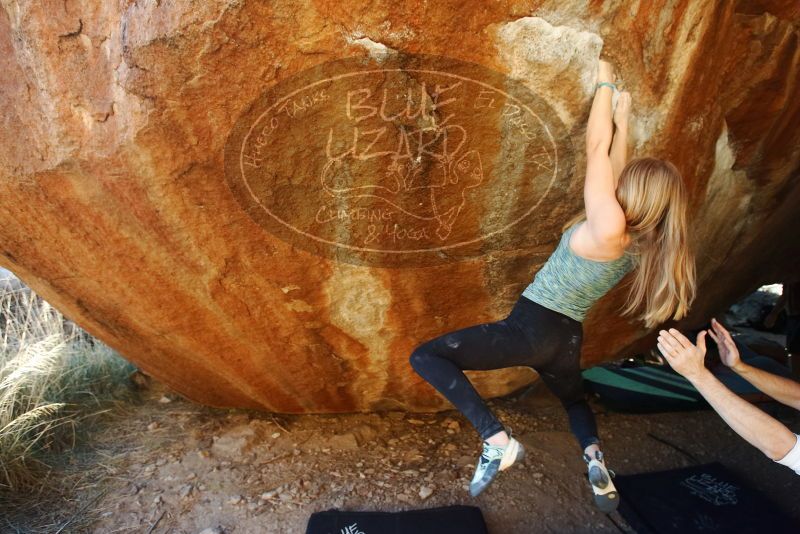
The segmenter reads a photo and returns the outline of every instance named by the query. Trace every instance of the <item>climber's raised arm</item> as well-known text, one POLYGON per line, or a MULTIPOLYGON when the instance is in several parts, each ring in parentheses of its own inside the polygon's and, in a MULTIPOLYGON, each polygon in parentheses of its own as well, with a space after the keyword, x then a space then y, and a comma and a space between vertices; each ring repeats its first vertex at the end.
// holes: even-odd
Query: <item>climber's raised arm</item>
POLYGON ((615 130, 611 146, 610 155, 615 188, 617 186, 621 172, 627 162, 627 141, 628 122, 631 100, 630 93, 626 91, 621 91, 619 95, 613 117, 613 121, 615 126, 615 130))
MULTIPOLYGON (((587 167, 584 190, 584 199, 589 239, 592 243, 586 243, 587 248, 606 251, 618 247, 626 228, 626 221, 624 213, 616 197, 616 186, 612 164, 609 154, 613 136, 611 104, 613 89, 607 85, 598 85, 596 89, 588 122, 586 136, 587 167)), ((597 78, 597 83, 613 83, 614 75, 613 68, 610 63, 600 60, 597 78)))

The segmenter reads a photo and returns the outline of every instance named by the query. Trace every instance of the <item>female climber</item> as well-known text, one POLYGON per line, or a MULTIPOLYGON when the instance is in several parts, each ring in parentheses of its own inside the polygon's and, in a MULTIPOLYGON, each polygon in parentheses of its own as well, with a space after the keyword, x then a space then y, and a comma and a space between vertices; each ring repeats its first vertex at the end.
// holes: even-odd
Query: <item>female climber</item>
POLYGON ((525 450, 488 408, 462 370, 487 370, 517 366, 532 367, 565 407, 571 429, 581 447, 595 501, 604 513, 615 510, 619 499, 602 454, 594 416, 585 399, 580 364, 583 319, 592 305, 632 270, 632 277, 627 304, 620 312, 625 315, 637 314, 648 328, 672 318, 684 318, 695 296, 695 262, 687 241, 687 194, 679 171, 671 162, 650 157, 638 158, 626 163, 626 141, 631 94, 617 89, 612 64, 600 60, 586 135, 587 166, 583 195, 584 211, 565 224, 559 245, 520 296, 506 319, 450 332, 419 345, 410 356, 411 367, 462 412, 483 438, 483 449, 470 484, 470 495, 479 495, 498 474, 523 458, 525 450), (612 119, 612 95, 617 100, 612 119))

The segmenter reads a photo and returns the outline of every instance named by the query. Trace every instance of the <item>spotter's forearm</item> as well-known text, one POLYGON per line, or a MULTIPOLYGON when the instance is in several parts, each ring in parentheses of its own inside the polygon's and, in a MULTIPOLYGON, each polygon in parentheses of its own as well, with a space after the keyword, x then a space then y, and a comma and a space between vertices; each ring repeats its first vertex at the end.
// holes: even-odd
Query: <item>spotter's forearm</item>
POLYGON ((783 404, 794 408, 800 410, 800 383, 790 379, 764 371, 758 368, 748 365, 742 361, 733 368, 735 372, 765 394, 773 398, 777 401, 783 404))
POLYGON ((765 455, 774 460, 782 459, 793 447, 797 439, 795 434, 782 424, 729 390, 715 377, 706 370, 696 376, 688 377, 690 381, 728 425, 745 440, 762 451, 765 455))

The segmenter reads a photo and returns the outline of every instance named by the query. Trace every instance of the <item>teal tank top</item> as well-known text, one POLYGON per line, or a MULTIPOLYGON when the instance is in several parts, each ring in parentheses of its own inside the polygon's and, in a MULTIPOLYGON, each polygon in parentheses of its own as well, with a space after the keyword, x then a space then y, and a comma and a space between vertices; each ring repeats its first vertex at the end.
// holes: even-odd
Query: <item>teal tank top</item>
POLYGON ((523 292, 523 296, 547 308, 565 315, 577 321, 582 322, 591 306, 621 280, 626 273, 632 269, 635 263, 633 254, 627 251, 620 258, 609 261, 597 261, 584 258, 573 253, 569 246, 570 237, 580 223, 576 223, 564 232, 556 249, 523 292))

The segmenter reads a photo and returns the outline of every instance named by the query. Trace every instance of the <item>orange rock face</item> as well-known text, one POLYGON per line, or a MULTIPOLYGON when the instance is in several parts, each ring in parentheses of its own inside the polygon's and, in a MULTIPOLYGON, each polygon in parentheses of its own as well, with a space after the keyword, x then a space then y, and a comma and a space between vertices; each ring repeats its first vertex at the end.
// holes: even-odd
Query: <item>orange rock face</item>
MULTIPOLYGON (((407 358, 418 344, 451 330, 503 318, 557 243, 562 223, 580 209, 584 164, 582 149, 598 56, 611 58, 633 97, 630 154, 669 158, 682 170, 692 195, 692 229, 698 257, 699 297, 686 326, 698 324, 762 282, 775 281, 797 267, 800 245, 798 10, 796 1, 712 2, 580 2, 371 3, 369 10, 344 2, 59 2, 6 3, 0 14, 0 262, 75 321, 148 372, 195 401, 217 406, 251 407, 290 413, 449 408, 448 403, 412 371, 407 358)), ((650 343, 651 333, 617 314, 626 292, 619 286, 597 304, 585 321, 584 364, 606 360, 650 343)), ((533 371, 518 369, 468 373, 485 396, 505 394, 533 380, 533 371)))

